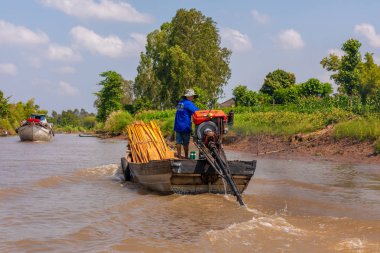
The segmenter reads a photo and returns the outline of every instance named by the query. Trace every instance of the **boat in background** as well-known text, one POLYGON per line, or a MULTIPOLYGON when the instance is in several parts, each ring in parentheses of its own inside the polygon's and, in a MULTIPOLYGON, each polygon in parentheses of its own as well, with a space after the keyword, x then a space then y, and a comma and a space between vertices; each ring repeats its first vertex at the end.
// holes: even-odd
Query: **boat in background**
POLYGON ((31 115, 28 119, 21 122, 19 127, 16 130, 19 136, 21 141, 51 141, 51 140, 54 135, 53 128, 53 124, 47 122, 46 115, 42 114, 31 114, 31 115))
POLYGON ((91 134, 83 133, 79 133, 78 136, 81 137, 98 137, 98 135, 96 134, 91 134))

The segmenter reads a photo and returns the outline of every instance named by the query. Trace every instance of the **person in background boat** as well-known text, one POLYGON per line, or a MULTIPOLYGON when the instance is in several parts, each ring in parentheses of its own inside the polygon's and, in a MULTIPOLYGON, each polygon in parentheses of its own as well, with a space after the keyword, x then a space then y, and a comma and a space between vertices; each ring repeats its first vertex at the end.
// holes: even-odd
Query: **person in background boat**
POLYGON ((192 101, 197 97, 193 89, 187 89, 184 94, 182 98, 178 103, 175 118, 174 129, 176 137, 176 141, 177 151, 178 158, 181 158, 181 146, 185 147, 184 148, 185 158, 188 159, 189 149, 190 137, 192 129, 191 120, 192 115, 195 111, 199 110, 192 101))
POLYGON ((42 115, 40 117, 40 122, 43 124, 47 124, 47 121, 46 116, 42 115))

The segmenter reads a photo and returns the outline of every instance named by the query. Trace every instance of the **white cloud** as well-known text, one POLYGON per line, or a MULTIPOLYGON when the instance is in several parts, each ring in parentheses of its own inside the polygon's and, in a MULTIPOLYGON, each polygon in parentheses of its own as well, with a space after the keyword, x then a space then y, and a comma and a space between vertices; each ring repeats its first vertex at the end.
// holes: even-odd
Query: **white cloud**
POLYGON ((0 74, 7 75, 11 75, 13 76, 17 74, 17 69, 16 65, 9 63, 5 63, 7 64, 0 64, 0 74))
POLYGON ((52 60, 67 61, 76 61, 81 60, 81 56, 77 53, 72 50, 71 48, 58 45, 50 45, 48 49, 48 58, 52 60))
POLYGON ((145 34, 137 33, 133 33, 131 34, 130 35, 131 39, 130 39, 124 43, 125 48, 124 49, 126 56, 139 56, 141 52, 145 50, 146 39, 146 35, 145 34))
POLYGON ((328 54, 332 54, 337 56, 340 57, 341 57, 345 55, 344 51, 343 51, 340 49, 329 49, 328 52, 328 54))
POLYGON ((252 47, 251 43, 247 34, 242 34, 240 31, 229 28, 222 28, 221 31, 221 36, 222 40, 226 45, 229 48, 233 50, 231 51, 238 52, 242 52, 249 51, 252 47))
POLYGON ((362 23, 364 24, 356 25, 355 27, 355 31, 363 35, 369 40, 369 44, 373 47, 378 48, 380 47, 380 35, 376 33, 374 26, 370 25, 372 24, 368 24, 362 23))
POLYGON ((38 69, 41 68, 42 64, 41 59, 37 57, 29 57, 28 56, 27 61, 29 64, 30 65, 34 68, 38 69))
POLYGON ((251 14, 258 23, 263 24, 267 24, 270 22, 270 18, 267 15, 260 13, 256 10, 253 10, 252 9, 251 14))
POLYGON ((45 33, 41 32, 35 32, 23 26, 17 26, 6 21, 0 20, 0 44, 33 45, 41 44, 45 44, 49 42, 49 37, 45 33))
POLYGON ((288 30, 281 31, 278 36, 277 41, 282 48, 287 49, 302 49, 305 45, 303 40, 300 34, 296 31, 292 29, 288 29, 288 30))
POLYGON ((60 83, 59 81, 58 88, 59 86, 58 90, 61 94, 71 96, 76 96, 80 94, 79 90, 73 86, 66 82, 62 81, 60 83))
POLYGON ((140 54, 144 49, 146 39, 146 35, 135 33, 131 34, 131 39, 127 41, 122 41, 118 36, 112 35, 107 37, 103 37, 99 35, 93 31, 81 26, 78 26, 71 29, 71 34, 75 41, 77 45, 86 49, 92 52, 109 57, 114 58, 119 58, 131 56, 136 56, 140 54))
POLYGON ((43 5, 57 9, 69 15, 81 18, 90 18, 106 20, 111 20, 128 22, 145 23, 150 23, 153 19, 150 15, 138 12, 133 6, 125 2, 120 1, 106 0, 102 0, 98 2, 91 0, 41 0, 40 1, 43 5))
POLYGON ((72 74, 76 72, 76 69, 70 66, 65 66, 61 67, 57 69, 56 70, 57 73, 64 74, 72 74))

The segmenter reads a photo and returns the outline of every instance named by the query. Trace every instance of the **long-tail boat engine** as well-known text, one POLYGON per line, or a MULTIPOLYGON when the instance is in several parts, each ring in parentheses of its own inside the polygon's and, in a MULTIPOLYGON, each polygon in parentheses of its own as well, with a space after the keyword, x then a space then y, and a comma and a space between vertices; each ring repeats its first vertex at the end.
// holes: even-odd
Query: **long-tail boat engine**
POLYGON ((240 205, 244 205, 242 198, 232 177, 222 144, 222 136, 227 132, 228 128, 227 116, 222 110, 198 110, 193 115, 193 120, 195 127, 194 142, 200 153, 200 157, 206 159, 215 172, 221 176, 227 183, 231 191, 236 197, 240 205))

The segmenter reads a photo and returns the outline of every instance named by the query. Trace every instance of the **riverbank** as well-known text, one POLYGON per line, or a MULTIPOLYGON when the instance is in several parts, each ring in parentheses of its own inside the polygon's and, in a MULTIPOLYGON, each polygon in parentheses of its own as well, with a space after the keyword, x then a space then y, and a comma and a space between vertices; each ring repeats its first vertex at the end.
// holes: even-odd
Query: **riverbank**
POLYGON ((374 141, 358 141, 347 138, 338 140, 332 136, 331 132, 326 132, 318 136, 314 136, 310 135, 305 138, 295 135, 291 137, 266 135, 246 136, 242 137, 236 136, 227 136, 224 147, 226 151, 230 150, 253 153, 261 157, 297 160, 310 160, 319 161, 323 160, 344 163, 361 163, 380 164, 380 155, 374 152, 374 141))
MULTIPOLYGON (((326 129, 305 135, 294 135, 290 137, 284 136, 276 136, 264 134, 247 136, 240 136, 232 134, 225 136, 223 141, 226 152, 231 151, 238 151, 252 154, 258 157, 292 160, 330 161, 344 163, 357 163, 380 164, 380 154, 374 153, 374 141, 358 141, 347 138, 338 140, 332 135, 330 129, 326 129)), ((121 140, 127 140, 127 136, 123 135, 119 135, 110 138, 121 140)), ((175 149, 175 144, 173 140, 167 139, 167 143, 171 148, 175 149)), ((197 149, 191 144, 190 150, 197 149)))

